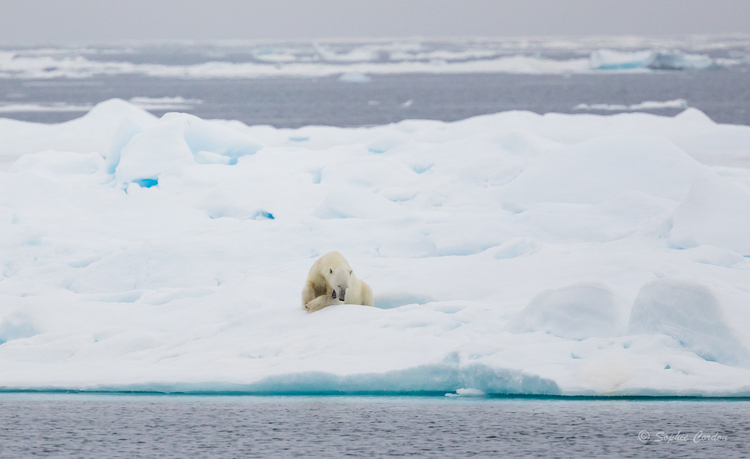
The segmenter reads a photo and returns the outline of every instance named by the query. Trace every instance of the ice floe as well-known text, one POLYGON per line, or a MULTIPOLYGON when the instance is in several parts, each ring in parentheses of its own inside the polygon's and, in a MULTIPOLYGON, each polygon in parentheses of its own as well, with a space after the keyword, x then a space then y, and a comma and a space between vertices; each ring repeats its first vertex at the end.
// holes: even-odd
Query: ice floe
POLYGON ((93 107, 93 105, 87 104, 50 103, 9 103, 0 103, 0 113, 38 112, 89 112, 93 107))
POLYGON ((658 70, 703 70, 717 64, 708 55, 691 54, 678 50, 667 50, 663 49, 629 52, 616 50, 602 49, 592 53, 590 57, 590 68, 598 70, 616 71, 645 69, 658 70))
POLYGON ((645 72, 672 70, 700 70, 745 64, 745 56, 736 52, 750 46, 747 40, 737 37, 724 41, 716 38, 692 37, 682 40, 603 37, 563 40, 547 38, 505 39, 456 39, 440 41, 423 40, 298 42, 294 43, 257 43, 249 42, 200 44, 142 45, 119 48, 0 48, 0 78, 41 80, 48 79, 79 79, 123 75, 193 79, 216 78, 316 77, 341 77, 344 82, 358 74, 363 76, 420 73, 460 74, 472 73, 555 74, 645 72), (153 58, 166 52, 191 57, 163 60, 153 58), (727 48, 735 54, 726 54, 713 58, 705 52, 727 48))
POLYGON ((196 105, 202 104, 202 100, 198 99, 186 99, 180 96, 172 97, 145 97, 144 96, 131 98, 129 101, 133 104, 148 111, 174 111, 187 110, 196 105))
POLYGON ((607 116, 506 112, 454 122, 416 120, 365 128, 306 127, 286 130, 170 113, 158 118, 129 102, 111 99, 78 119, 52 126, 0 118, 0 310, 0 389, 231 391, 261 393, 440 393, 470 396, 488 394, 749 396, 750 392, 750 245, 750 171, 720 162, 724 153, 750 156, 750 127, 717 124, 693 107, 674 117, 629 113, 607 116), (300 290, 313 260, 330 249, 343 252, 358 275, 374 289, 375 307, 336 305, 309 315, 300 308, 300 290), (694 158, 715 157, 711 167, 694 158))
POLYGON ((604 104, 600 103, 594 104, 587 104, 583 103, 577 105, 572 109, 576 110, 587 111, 591 110, 612 111, 638 111, 651 110, 674 109, 679 109, 683 110, 688 108, 688 102, 684 99, 676 99, 674 100, 666 101, 662 102, 658 101, 647 101, 636 104, 625 105, 623 104, 604 104))

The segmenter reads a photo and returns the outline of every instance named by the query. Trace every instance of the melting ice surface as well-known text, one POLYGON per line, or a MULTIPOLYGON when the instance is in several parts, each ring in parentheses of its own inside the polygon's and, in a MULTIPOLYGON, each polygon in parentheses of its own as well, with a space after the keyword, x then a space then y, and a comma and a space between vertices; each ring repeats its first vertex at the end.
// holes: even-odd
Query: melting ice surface
POLYGON ((439 392, 459 394, 665 395, 750 396, 750 170, 732 166, 731 159, 750 156, 750 126, 718 125, 693 108, 671 118, 639 113, 604 116, 505 112, 451 123, 415 120, 368 128, 306 127, 294 130, 208 120, 173 112, 158 119, 129 102, 111 99, 71 122, 49 126, 0 118, 0 388, 43 389, 368 393, 439 392), (374 288, 376 307, 334 306, 309 315, 300 308, 300 289, 315 258, 330 250, 342 251, 358 275, 374 288), (693 158, 713 157, 710 168, 693 158))

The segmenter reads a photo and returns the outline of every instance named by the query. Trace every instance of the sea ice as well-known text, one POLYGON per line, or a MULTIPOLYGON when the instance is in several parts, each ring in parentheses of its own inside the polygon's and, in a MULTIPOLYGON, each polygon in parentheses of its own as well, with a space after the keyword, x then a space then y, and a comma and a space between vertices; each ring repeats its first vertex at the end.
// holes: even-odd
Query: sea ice
POLYGON ((673 227, 670 233, 670 240, 678 247, 687 248, 705 244, 732 250, 746 256, 750 256, 750 235, 736 230, 743 227, 750 232, 750 189, 715 176, 705 175, 695 180, 687 197, 675 211, 672 217, 673 227))
POLYGON ((750 127, 719 125, 692 107, 674 118, 634 112, 609 116, 506 112, 449 123, 419 119, 366 128, 305 127, 285 130, 169 113, 159 119, 130 103, 112 99, 76 120, 52 126, 0 119, 0 364, 1 389, 139 390, 274 393, 378 393, 750 396, 750 248, 747 244, 750 209, 750 173, 725 159, 750 156, 750 127), (308 314, 300 306, 301 287, 313 260, 332 249, 344 253, 357 275, 374 288, 375 307, 341 305, 308 314))
MULTIPOLYGON (((329 41, 324 43, 294 42, 273 45, 248 42, 217 42, 210 45, 178 44, 96 48, 52 47, 21 47, 0 49, 0 78, 34 80, 29 82, 34 85, 65 85, 98 76, 130 75, 175 78, 255 78, 284 76, 303 77, 336 77, 352 81, 363 82, 372 75, 426 73, 456 74, 461 73, 561 74, 590 73, 650 72, 656 70, 697 70, 743 64, 748 58, 735 50, 747 46, 742 37, 689 36, 677 38, 613 37, 584 37, 575 39, 553 40, 547 38, 529 38, 422 40, 329 41), (153 58, 166 51, 175 56, 175 49, 181 49, 176 54, 190 57, 178 62, 153 62, 153 58), (729 49, 729 57, 712 58, 697 53, 708 49, 729 49)), ((174 97, 161 97, 149 101, 140 96, 133 103, 156 106, 172 106, 174 110, 185 110, 174 97)), ((11 110, 72 110, 77 106, 26 104, 12 104, 11 110)))
POLYGON ((344 73, 339 77, 339 81, 350 83, 367 83, 371 81, 371 78, 364 74, 360 73, 344 73))
POLYGON ((664 334, 672 337, 685 347, 707 360, 732 365, 742 363, 747 366, 750 353, 736 337, 718 300, 709 288, 698 283, 672 279, 661 279, 648 283, 642 287, 633 305, 627 334, 664 334))
POLYGON ((600 70, 624 70, 641 69, 645 68, 652 57, 652 51, 627 52, 603 49, 592 52, 590 56, 590 68, 600 70))
POLYGON ((650 110, 673 109, 684 109, 688 108, 688 104, 686 100, 682 99, 676 99, 674 100, 661 102, 659 101, 646 101, 636 104, 627 105, 619 104, 587 104, 583 103, 577 105, 572 109, 577 110, 592 110, 615 111, 631 111, 650 110))
POLYGON ((590 57, 590 67, 597 70, 618 71, 653 69, 651 70, 700 70, 708 68, 715 64, 709 56, 703 55, 689 54, 679 50, 671 50, 661 49, 630 52, 602 49, 593 52, 590 57))
POLYGON ((604 285, 583 283, 557 289, 546 290, 535 297, 508 325, 509 330, 518 333, 542 331, 566 338, 577 339, 618 336, 622 333, 623 317, 623 308, 616 300, 615 294, 604 285))
POLYGON ((654 52, 646 65, 649 68, 657 70, 698 70, 705 69, 713 65, 713 61, 709 56, 701 55, 688 54, 678 50, 659 50, 654 52))
POLYGON ((134 97, 129 100, 131 103, 141 108, 152 111, 156 110, 163 111, 167 110, 174 111, 191 109, 193 106, 202 104, 202 100, 198 99, 187 99, 178 96, 176 97, 161 97, 157 98, 147 97, 134 97))

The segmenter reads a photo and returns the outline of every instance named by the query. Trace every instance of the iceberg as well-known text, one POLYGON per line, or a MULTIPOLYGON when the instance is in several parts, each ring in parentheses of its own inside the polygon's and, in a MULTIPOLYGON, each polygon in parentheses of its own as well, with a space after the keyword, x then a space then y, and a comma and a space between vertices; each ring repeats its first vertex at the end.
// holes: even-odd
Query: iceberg
POLYGON ((384 126, 341 128, 317 126, 286 130, 170 113, 158 118, 132 103, 111 99, 79 118, 56 126, 0 119, 0 390, 74 390, 278 394, 430 394, 472 396, 500 394, 593 395, 750 396, 750 248, 747 243, 750 208, 750 170, 721 162, 725 153, 750 155, 750 127, 717 124, 693 107, 672 118, 644 113, 563 115, 512 111, 451 122, 408 120, 384 126), (300 307, 301 288, 314 259, 331 250, 340 250, 375 293, 375 307, 340 305, 309 314, 300 307))
POLYGON ((679 109, 683 110, 688 108, 688 102, 684 99, 674 99, 676 100, 664 101, 646 101, 636 104, 625 105, 623 104, 588 104, 582 103, 575 106, 572 110, 579 110, 586 111, 590 110, 613 111, 631 111, 650 110, 673 109, 679 109))
POLYGON ((626 70, 641 69, 645 68, 652 57, 652 51, 627 52, 603 49, 592 52, 589 59, 591 68, 598 70, 626 70))
POLYGON ((648 68, 658 70, 699 70, 708 68, 713 65, 713 61, 709 56, 703 55, 688 54, 678 50, 660 50, 654 52, 646 65, 648 68))
POLYGON ((621 71, 654 70, 703 70, 716 64, 708 55, 689 54, 679 50, 672 50, 662 49, 631 52, 603 49, 592 52, 589 59, 590 68, 596 70, 621 71))

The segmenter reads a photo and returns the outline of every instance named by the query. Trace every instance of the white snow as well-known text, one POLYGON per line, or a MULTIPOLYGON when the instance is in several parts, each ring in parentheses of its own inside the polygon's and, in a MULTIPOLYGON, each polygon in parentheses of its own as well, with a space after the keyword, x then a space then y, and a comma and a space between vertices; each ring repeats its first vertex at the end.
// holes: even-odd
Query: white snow
POLYGON ((699 283, 673 279, 661 279, 650 282, 642 287, 633 305, 627 334, 661 334, 670 336, 686 348, 709 361, 715 361, 728 365, 748 364, 750 353, 745 345, 738 339, 727 321, 727 315, 722 306, 710 288, 699 283))
POLYGON ((468 73, 557 74, 643 72, 667 70, 699 70, 743 64, 744 56, 712 59, 703 51, 747 46, 747 38, 738 37, 724 42, 714 37, 693 37, 681 40, 598 37, 586 37, 564 41, 540 38, 483 40, 457 39, 435 42, 415 40, 384 42, 378 41, 313 43, 303 42, 271 45, 267 43, 212 43, 209 51, 196 52, 194 47, 189 54, 198 57, 198 62, 176 64, 154 63, 134 57, 143 52, 152 55, 162 50, 157 46, 114 49, 60 48, 7 48, 0 51, 0 79, 55 80, 61 79, 78 80, 101 76, 130 75, 192 79, 213 78, 320 77, 344 76, 342 81, 346 81, 349 75, 375 75, 421 73, 459 74, 468 73))
POLYGON ((717 64, 707 55, 692 54, 686 53, 678 49, 659 49, 630 52, 616 50, 602 49, 593 52, 590 57, 590 68, 598 70, 621 71, 645 69, 660 70, 702 70, 717 64))
POLYGON ((524 333, 540 331, 571 339, 584 339, 594 337, 610 337, 622 335, 624 304, 618 304, 615 295, 607 286, 594 283, 582 283, 562 288, 544 291, 532 299, 527 306, 508 323, 508 330, 517 333, 524 333))
POLYGON ((346 74, 363 74, 368 75, 418 73, 500 73, 545 74, 586 73, 591 72, 587 58, 561 60, 521 55, 506 56, 488 59, 448 62, 439 59, 430 61, 392 61, 380 62, 329 56, 322 60, 301 59, 288 62, 244 62, 212 61, 196 64, 175 65, 91 60, 81 56, 17 56, 13 53, 0 51, 0 78, 29 79, 42 79, 65 78, 79 79, 97 76, 130 75, 194 79, 209 78, 253 78, 286 76, 309 77, 322 77, 346 74))
POLYGON ((47 125, 0 119, 0 330, 0 388, 190 391, 241 391, 259 393, 347 392, 352 393, 440 392, 466 396, 500 394, 750 396, 750 248, 747 244, 750 209, 750 170, 736 167, 736 159, 750 156, 750 127, 717 124, 692 107, 674 118, 634 112, 610 116, 507 112, 450 123, 415 120, 368 128, 306 127, 290 130, 169 113, 159 119, 128 102, 111 99, 70 123, 47 125), (313 260, 329 250, 339 250, 374 291, 376 308, 341 304, 308 315, 300 306, 301 288, 313 260))
POLYGON ((676 100, 664 101, 647 101, 636 104, 627 105, 621 104, 587 104, 583 103, 577 105, 572 109, 577 110, 582 110, 625 111, 655 110, 666 109, 684 109, 688 108, 688 104, 686 100, 682 99, 674 99, 676 100))
POLYGON ((159 97, 155 98, 151 97, 135 97, 128 100, 133 104, 148 111, 157 111, 172 110, 177 111, 190 109, 196 105, 202 104, 202 100, 198 99, 186 99, 177 95, 176 97, 159 97))
POLYGON ((0 103, 0 113, 36 112, 89 112, 94 106, 89 104, 81 105, 62 103, 0 103))
POLYGON ((695 180, 687 197, 675 211, 672 219, 673 227, 670 233, 670 240, 676 246, 684 248, 695 247, 703 244, 728 249, 746 256, 750 256, 750 213, 750 188, 724 180, 719 177, 710 175, 701 177, 695 180), (735 228, 745 228, 746 232, 737 232, 735 228))

